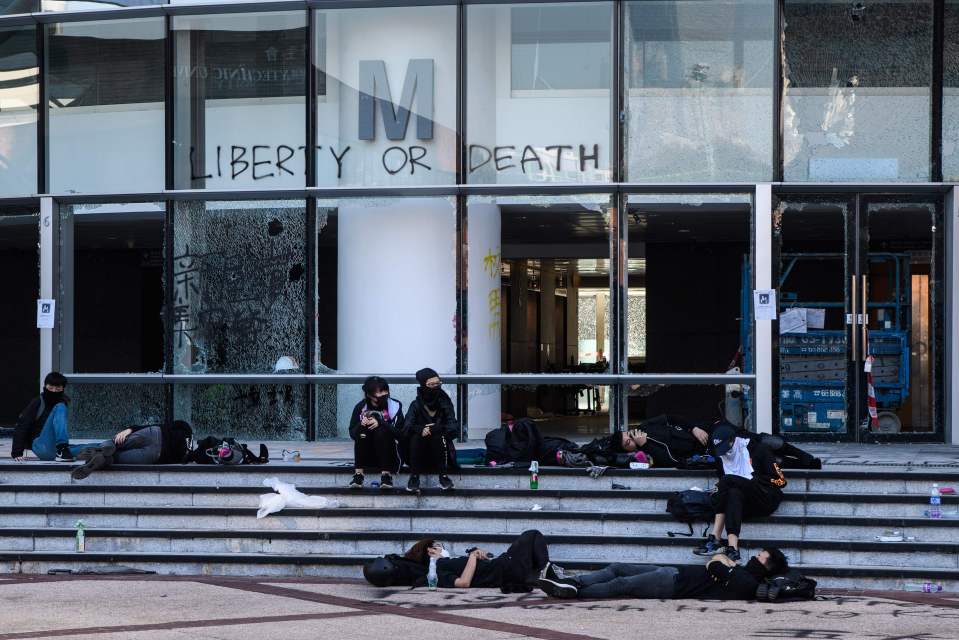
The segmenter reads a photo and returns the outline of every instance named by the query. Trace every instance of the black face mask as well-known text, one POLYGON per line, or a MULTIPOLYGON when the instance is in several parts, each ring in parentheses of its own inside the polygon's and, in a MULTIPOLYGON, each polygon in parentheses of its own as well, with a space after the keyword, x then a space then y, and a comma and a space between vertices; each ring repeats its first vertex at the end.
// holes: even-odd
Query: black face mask
POLYGON ((745 566, 745 570, 758 581, 764 580, 767 577, 768 571, 764 565, 755 557, 749 559, 745 566))
POLYGON ((389 395, 385 395, 380 397, 372 397, 368 398, 368 403, 371 408, 382 411, 387 408, 388 404, 389 395))
POLYGON ((58 403, 62 402, 64 398, 64 391, 54 392, 44 389, 41 394, 42 398, 47 407, 51 408, 58 403))
POLYGON ((430 409, 436 405, 440 397, 441 389, 439 388, 421 387, 419 390, 419 396, 430 409))

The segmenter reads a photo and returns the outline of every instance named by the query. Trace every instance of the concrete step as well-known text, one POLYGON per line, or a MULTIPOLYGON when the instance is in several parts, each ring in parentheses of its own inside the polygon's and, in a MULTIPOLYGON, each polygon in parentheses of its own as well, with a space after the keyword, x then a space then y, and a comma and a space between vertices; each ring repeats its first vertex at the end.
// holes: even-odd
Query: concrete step
MULTIPOLYGON (((37 574, 60 570, 94 570, 98 567, 126 567, 169 575, 307 576, 355 578, 360 575, 360 566, 373 556, 308 554, 278 556, 256 553, 197 554, 179 553, 125 553, 22 552, 18 553, 0 553, 0 572, 37 574)), ((941 583, 946 591, 959 591, 959 570, 928 568, 856 566, 836 567, 828 565, 806 565, 794 563, 795 568, 818 581, 821 588, 901 589, 904 582, 918 582, 933 581, 941 583)), ((576 571, 594 570, 608 564, 608 560, 585 559, 581 560, 564 559, 554 554, 553 559, 561 566, 576 571)), ((673 564, 695 564, 688 561, 673 564)))
MULTIPOLYGON (((353 474, 349 466, 272 463, 267 465, 220 467, 193 465, 171 465, 159 466, 119 465, 108 470, 95 473, 82 482, 86 485, 175 486, 179 485, 210 486, 261 486, 264 478, 274 476, 302 487, 345 487, 353 474)), ((959 488, 959 474, 955 470, 944 469, 933 471, 847 471, 825 470, 821 471, 787 470, 787 493, 897 493, 928 495, 932 483, 959 488)), ((585 490, 610 489, 613 483, 644 490, 677 491, 694 485, 706 488, 716 481, 712 471, 693 471, 669 469, 654 469, 642 471, 611 469, 598 479, 592 479, 581 469, 543 467, 540 474, 540 490, 585 490)), ((458 487, 513 490, 528 489, 529 472, 515 468, 465 467, 452 476, 458 487)), ((70 484, 69 471, 72 465, 61 463, 23 463, 19 464, 0 464, 0 484, 70 484)), ((423 488, 435 488, 437 484, 435 475, 423 477, 423 488)), ((405 486, 408 474, 399 474, 396 479, 397 487, 405 486)), ((377 477, 370 475, 367 481, 372 482, 377 477)))
MULTIPOLYGON (((599 539, 604 536, 662 536, 669 532, 683 532, 689 529, 666 513, 623 512, 601 513, 585 511, 515 511, 506 509, 465 511, 457 509, 347 508, 324 510, 288 509, 258 520, 253 509, 244 507, 149 506, 145 507, 52 505, 48 506, 0 506, 0 549, 23 548, 20 541, 9 542, 7 538, 23 528, 72 528, 80 519, 92 530, 123 528, 129 530, 176 529, 238 531, 295 531, 314 536, 336 531, 389 532, 436 532, 517 534, 528 529, 538 529, 549 535, 593 535, 599 539)), ((936 520, 923 518, 784 515, 776 512, 772 517, 749 520, 745 530, 750 536, 797 540, 871 541, 888 529, 898 531, 905 537, 914 536, 917 542, 950 542, 959 540, 959 519, 953 518, 936 520)), ((693 527, 698 537, 706 524, 700 522, 693 527)))
MULTIPOLYGON (((548 511, 630 512, 664 513, 667 499, 675 492, 660 490, 569 490, 483 489, 459 488, 451 493, 429 488, 417 496, 400 489, 388 492, 370 488, 358 491, 342 487, 302 487, 303 493, 334 498, 344 507, 354 508, 415 509, 452 509, 470 512, 474 511, 504 509, 518 511, 530 510, 536 504, 548 511)), ((75 483, 55 485, 0 485, 0 505, 48 506, 67 505, 139 507, 151 506, 258 507, 258 496, 271 492, 269 488, 254 486, 232 486, 210 487, 190 485, 169 486, 97 485, 75 483)), ((777 515, 826 515, 894 517, 921 517, 928 506, 928 496, 916 494, 787 493, 777 515)), ((954 513, 959 509, 959 496, 942 496, 943 512, 954 513)))
MULTIPOLYGON (((334 555, 363 557, 403 552, 428 533, 345 531, 340 532, 211 530, 148 530, 101 529, 87 532, 86 549, 90 553, 264 554, 282 560, 284 556, 334 555)), ((766 546, 776 546, 782 549, 793 563, 841 568, 849 566, 959 571, 959 544, 952 542, 930 543, 886 543, 843 541, 804 541, 798 545, 796 540, 755 537, 742 541, 742 550, 749 555, 766 546)), ((548 535, 551 556, 568 561, 614 558, 619 562, 667 564, 686 564, 696 559, 692 552, 696 539, 644 536, 616 536, 548 535)), ((9 546, 17 540, 23 548, 2 550, 0 559, 22 552, 47 552, 70 553, 75 547, 74 530, 64 528, 38 531, 31 529, 11 529, 3 538, 9 546)), ((446 543, 454 555, 464 554, 467 547, 478 545, 494 553, 501 553, 516 538, 516 534, 464 533, 444 533, 436 535, 446 543)))

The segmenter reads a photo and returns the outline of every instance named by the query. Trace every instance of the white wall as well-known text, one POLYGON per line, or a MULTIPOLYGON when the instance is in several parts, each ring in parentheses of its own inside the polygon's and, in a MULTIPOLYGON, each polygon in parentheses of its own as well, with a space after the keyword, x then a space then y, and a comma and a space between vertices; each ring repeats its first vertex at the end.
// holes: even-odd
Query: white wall
MULTIPOLYGON (((500 306, 501 296, 501 216, 499 207, 493 203, 470 203, 468 211, 468 355, 468 369, 470 373, 499 373, 501 369, 501 325, 503 314, 500 306)), ((499 427, 501 410, 501 389, 499 385, 470 385, 469 390, 469 439, 482 439, 488 431, 499 427)))

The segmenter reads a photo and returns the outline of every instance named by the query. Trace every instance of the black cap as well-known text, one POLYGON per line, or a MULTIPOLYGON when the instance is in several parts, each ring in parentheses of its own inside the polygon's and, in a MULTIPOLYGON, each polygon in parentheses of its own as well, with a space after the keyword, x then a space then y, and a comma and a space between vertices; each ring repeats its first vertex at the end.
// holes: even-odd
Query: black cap
POLYGON ((715 456, 723 456, 731 449, 736 437, 736 429, 732 426, 728 424, 721 424, 714 428, 710 437, 710 448, 715 456))
POLYGON ((418 370, 415 375, 418 382, 421 386, 425 386, 427 381, 428 380, 435 377, 439 377, 439 375, 436 371, 429 367, 418 370))

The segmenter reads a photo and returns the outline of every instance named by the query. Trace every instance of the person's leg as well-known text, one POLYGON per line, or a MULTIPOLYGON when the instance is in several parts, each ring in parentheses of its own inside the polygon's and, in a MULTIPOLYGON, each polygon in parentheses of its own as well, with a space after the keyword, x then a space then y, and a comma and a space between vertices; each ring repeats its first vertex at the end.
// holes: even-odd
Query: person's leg
POLYGON ((394 437, 387 427, 378 427, 371 432, 367 439, 372 438, 372 445, 374 449, 378 468, 382 474, 390 474, 394 473, 398 465, 396 447, 394 437))
POLYGON ((601 569, 596 571, 578 575, 575 578, 576 582, 585 587, 612 581, 618 578, 640 575, 654 571, 661 567, 656 565, 625 563, 613 563, 601 569))
POLYGON ((131 434, 117 450, 113 455, 113 464, 155 464, 160 457, 162 448, 162 433, 159 427, 149 427, 131 434))
MULTIPOLYGON (((578 598, 612 598, 625 596, 643 599, 669 599, 675 594, 675 580, 678 570, 672 567, 647 566, 644 571, 614 578, 608 581, 585 585, 578 590, 578 598)), ((620 567, 635 567, 638 565, 620 565, 620 567)))
POLYGON ((375 446, 373 439, 367 431, 363 431, 354 442, 354 463, 355 473, 362 475, 365 468, 374 468, 377 466, 375 446))
POLYGON ((65 405, 61 403, 55 406, 47 418, 40 432, 29 447, 40 460, 51 461, 56 458, 56 448, 58 444, 68 443, 69 439, 67 428, 67 410, 65 405))

